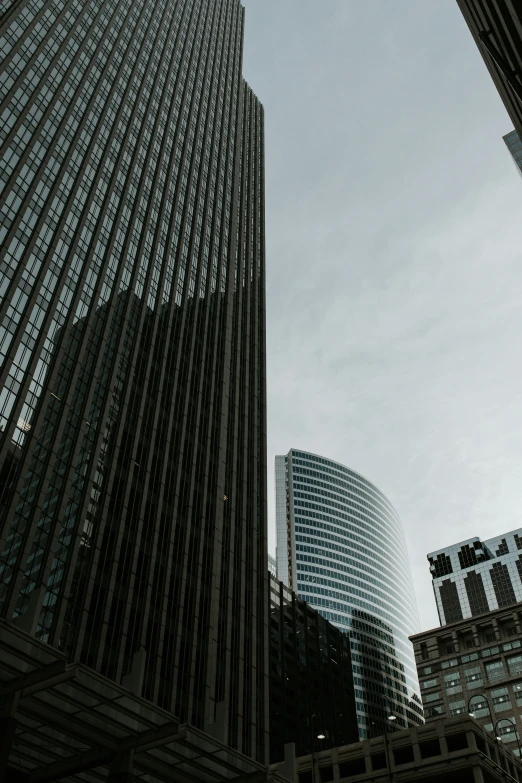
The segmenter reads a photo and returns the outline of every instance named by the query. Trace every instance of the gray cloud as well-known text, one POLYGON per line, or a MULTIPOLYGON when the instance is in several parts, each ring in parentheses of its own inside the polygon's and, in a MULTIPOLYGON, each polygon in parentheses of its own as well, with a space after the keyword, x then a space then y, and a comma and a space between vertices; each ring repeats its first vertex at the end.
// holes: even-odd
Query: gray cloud
POLYGON ((275 455, 295 446, 334 458, 365 474, 389 496, 404 522, 423 629, 438 624, 425 553, 473 535, 492 536, 522 525, 519 509, 522 466, 522 426, 520 344, 522 329, 521 207, 522 184, 501 138, 512 126, 453 0, 428 3, 373 0, 246 0, 245 76, 266 107, 269 479, 275 455))

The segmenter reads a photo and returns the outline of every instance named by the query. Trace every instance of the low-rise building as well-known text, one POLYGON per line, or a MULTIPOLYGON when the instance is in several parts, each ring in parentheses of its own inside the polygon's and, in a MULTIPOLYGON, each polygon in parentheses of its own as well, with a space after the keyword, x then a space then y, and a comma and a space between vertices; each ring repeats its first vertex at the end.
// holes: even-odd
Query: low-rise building
POLYGON ((391 783, 413 783, 418 780, 427 783, 516 783, 522 780, 522 768, 520 763, 507 748, 493 739, 478 722, 468 716, 440 719, 433 723, 396 732, 357 743, 324 751, 319 748, 312 754, 292 760, 287 747, 287 756, 284 764, 273 765, 271 769, 294 783, 391 783))
POLYGON ((522 734, 522 603, 517 603, 510 606, 417 634, 410 638, 413 643, 420 683, 426 721, 472 713, 494 736, 500 736, 516 755, 520 754, 520 738, 522 734))

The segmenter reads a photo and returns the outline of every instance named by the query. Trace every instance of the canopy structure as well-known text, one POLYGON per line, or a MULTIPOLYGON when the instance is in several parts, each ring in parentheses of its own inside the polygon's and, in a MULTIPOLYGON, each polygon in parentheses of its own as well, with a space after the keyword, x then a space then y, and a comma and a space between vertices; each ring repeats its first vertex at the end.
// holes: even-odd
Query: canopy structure
POLYGON ((260 764, 232 749, 216 738, 187 724, 180 724, 173 715, 83 665, 69 662, 59 650, 39 641, 12 623, 0 620, 0 779, 24 783, 50 783, 60 781, 128 783, 142 781, 150 783, 215 783, 226 781, 233 783, 285 783, 285 779, 260 764))

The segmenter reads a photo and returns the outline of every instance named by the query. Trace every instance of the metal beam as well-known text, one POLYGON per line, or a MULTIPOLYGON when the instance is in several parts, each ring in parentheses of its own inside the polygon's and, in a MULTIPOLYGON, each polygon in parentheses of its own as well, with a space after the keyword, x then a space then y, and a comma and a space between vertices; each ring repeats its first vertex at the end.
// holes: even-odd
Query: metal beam
POLYGON ((273 780, 272 774, 269 774, 267 770, 259 770, 255 772, 250 774, 244 775, 230 779, 229 783, 268 783, 273 780))
POLYGON ((78 756, 61 760, 53 764, 30 773, 29 779, 30 783, 51 783, 65 777, 73 776, 94 768, 110 764, 117 756, 121 756, 132 751, 136 753, 142 753, 148 750, 182 738, 185 734, 185 728, 180 732, 178 723, 171 723, 151 729, 129 738, 111 747, 100 742, 100 746, 78 756))
MULTIPOLYGON (((77 719, 75 715, 61 712, 56 706, 46 703, 30 702, 23 706, 23 715, 35 720, 39 720, 44 725, 51 726, 55 729, 62 731, 66 737, 72 737, 83 744, 87 744, 93 747, 100 747, 111 750, 116 750, 118 740, 111 742, 109 735, 103 733, 103 729, 98 730, 88 723, 77 719)), ((79 704, 78 710, 82 709, 79 704)))
POLYGON ((62 760, 31 773, 28 779, 30 783, 37 782, 42 783, 46 782, 51 783, 65 777, 76 775, 103 765, 108 765, 113 757, 115 756, 114 752, 100 749, 95 749, 79 756, 62 760))
MULTIPOLYGON (((48 687, 47 682, 58 676, 65 674, 68 670, 68 664, 67 660, 59 660, 43 668, 34 670, 28 673, 2 683, 2 687, 0 687, 0 699, 13 693, 25 690, 31 689, 27 695, 41 689, 48 687)), ((73 667, 70 671, 74 671, 77 667, 73 667)))

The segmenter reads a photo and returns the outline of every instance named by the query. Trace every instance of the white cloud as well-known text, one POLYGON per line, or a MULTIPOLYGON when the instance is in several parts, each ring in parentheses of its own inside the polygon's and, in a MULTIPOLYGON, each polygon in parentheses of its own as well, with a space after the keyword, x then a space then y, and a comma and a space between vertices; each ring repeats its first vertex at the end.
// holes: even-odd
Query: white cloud
POLYGON ((361 471, 388 495, 404 521, 423 628, 438 625, 425 553, 473 535, 490 537, 522 525, 519 510, 522 426, 520 344, 522 329, 522 268, 520 263, 522 186, 500 136, 511 129, 504 110, 453 0, 432 4, 401 0, 389 8, 380 2, 246 0, 245 73, 266 108, 268 417, 270 480, 274 455, 294 446, 329 456, 361 471))

